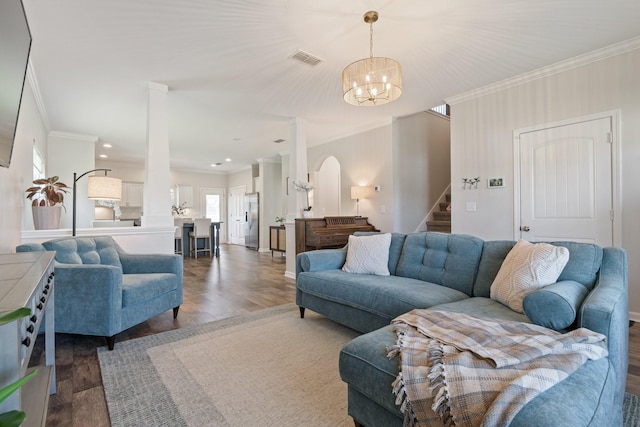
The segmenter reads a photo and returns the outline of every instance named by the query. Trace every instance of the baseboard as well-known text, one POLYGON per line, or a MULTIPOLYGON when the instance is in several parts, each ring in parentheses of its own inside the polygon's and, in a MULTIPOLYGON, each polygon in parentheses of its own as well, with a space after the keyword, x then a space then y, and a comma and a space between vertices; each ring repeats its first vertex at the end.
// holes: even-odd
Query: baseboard
POLYGON ((640 322, 640 313, 636 312, 629 312, 629 320, 636 321, 636 322, 640 322))
POLYGON ((285 272, 284 276, 288 278, 294 279, 294 280, 296 279, 296 275, 295 272, 285 271, 285 272))

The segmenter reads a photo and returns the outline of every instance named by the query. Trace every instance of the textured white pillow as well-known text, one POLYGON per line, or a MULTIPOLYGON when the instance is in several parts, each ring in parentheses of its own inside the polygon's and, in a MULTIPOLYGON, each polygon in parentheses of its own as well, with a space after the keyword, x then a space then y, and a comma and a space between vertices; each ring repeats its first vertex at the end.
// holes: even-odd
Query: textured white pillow
POLYGON ((509 307, 516 312, 523 313, 523 299, 530 293, 540 288, 556 282, 569 259, 569 252, 567 248, 544 243, 533 244, 521 239, 516 244, 507 255, 502 264, 500 269, 493 282, 490 289, 490 297, 509 307))
POLYGON ((388 269, 389 251, 391 240, 391 234, 388 233, 363 236, 349 236, 346 261, 342 269, 343 271, 351 273, 368 274, 384 276, 389 276, 390 273, 388 269))

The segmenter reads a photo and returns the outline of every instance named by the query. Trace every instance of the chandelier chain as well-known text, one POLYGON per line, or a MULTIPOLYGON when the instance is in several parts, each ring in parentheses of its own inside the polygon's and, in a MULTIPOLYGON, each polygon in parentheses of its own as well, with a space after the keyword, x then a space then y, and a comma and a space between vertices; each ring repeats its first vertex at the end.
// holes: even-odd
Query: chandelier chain
POLYGON ((370 58, 373 58, 373 21, 371 21, 370 24, 370 58))

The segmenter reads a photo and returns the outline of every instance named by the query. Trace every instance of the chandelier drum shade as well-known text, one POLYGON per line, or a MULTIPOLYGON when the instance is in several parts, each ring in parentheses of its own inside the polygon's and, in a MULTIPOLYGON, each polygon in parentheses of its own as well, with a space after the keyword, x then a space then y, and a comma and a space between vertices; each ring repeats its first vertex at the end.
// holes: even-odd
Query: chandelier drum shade
POLYGON ((358 106, 372 106, 385 104, 393 101, 402 95, 402 72, 401 65, 396 61, 390 58, 373 56, 373 23, 378 20, 378 12, 370 11, 364 14, 364 21, 370 25, 370 57, 353 62, 343 70, 342 79, 343 97, 347 103, 358 106))

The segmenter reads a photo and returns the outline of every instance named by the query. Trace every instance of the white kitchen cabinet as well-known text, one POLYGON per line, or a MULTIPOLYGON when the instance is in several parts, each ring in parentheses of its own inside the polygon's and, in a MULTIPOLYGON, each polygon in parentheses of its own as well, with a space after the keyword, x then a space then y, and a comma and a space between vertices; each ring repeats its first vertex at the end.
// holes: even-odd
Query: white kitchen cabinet
POLYGON ((184 207, 189 208, 193 208, 193 187, 184 185, 176 185, 176 205, 180 205, 185 204, 184 207))
POLYGON ((119 205, 125 207, 143 207, 143 183, 126 182, 122 182, 122 196, 119 205))

